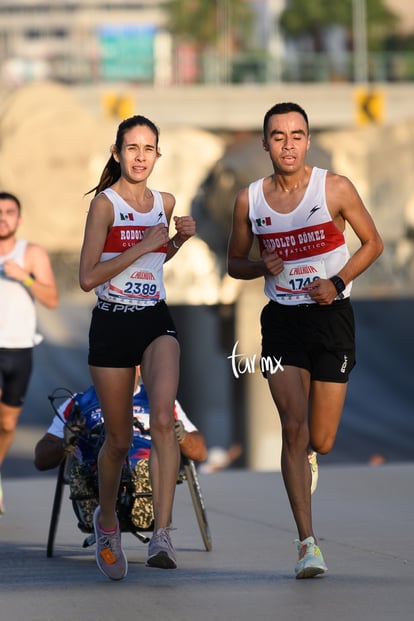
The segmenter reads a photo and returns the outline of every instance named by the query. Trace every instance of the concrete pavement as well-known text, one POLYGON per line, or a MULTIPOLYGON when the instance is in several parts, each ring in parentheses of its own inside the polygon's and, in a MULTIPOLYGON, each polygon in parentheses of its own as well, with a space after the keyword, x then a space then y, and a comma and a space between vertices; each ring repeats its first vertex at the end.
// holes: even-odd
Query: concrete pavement
POLYGON ((0 521, 0 621, 126 621, 132 619, 187 621, 305 620, 311 618, 320 621, 406 621, 412 618, 414 599, 414 544, 412 533, 414 506, 413 484, 414 464, 389 464, 381 466, 336 466, 321 463, 318 489, 314 497, 314 523, 329 570, 327 576, 298 582, 294 577, 295 547, 292 542, 296 536, 280 473, 239 470, 199 475, 207 506, 214 550, 205 552, 186 484, 177 487, 173 538, 180 568, 171 571, 145 568, 146 546, 127 533, 122 540, 129 560, 129 573, 121 583, 109 582, 96 568, 93 549, 82 549, 83 534, 78 531, 69 500, 65 496, 57 532, 54 558, 46 558, 46 544, 56 473, 46 473, 24 478, 5 478, 4 485, 7 512, 0 521))

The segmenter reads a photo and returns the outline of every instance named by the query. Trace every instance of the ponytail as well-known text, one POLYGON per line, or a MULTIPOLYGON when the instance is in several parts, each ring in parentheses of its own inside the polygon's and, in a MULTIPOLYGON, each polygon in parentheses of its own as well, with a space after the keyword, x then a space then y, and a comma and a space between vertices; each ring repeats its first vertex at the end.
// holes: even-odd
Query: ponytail
POLYGON ((112 153, 104 168, 99 181, 97 185, 89 191, 85 193, 85 196, 95 191, 95 196, 104 190, 112 185, 120 178, 121 174, 120 164, 115 160, 112 153))

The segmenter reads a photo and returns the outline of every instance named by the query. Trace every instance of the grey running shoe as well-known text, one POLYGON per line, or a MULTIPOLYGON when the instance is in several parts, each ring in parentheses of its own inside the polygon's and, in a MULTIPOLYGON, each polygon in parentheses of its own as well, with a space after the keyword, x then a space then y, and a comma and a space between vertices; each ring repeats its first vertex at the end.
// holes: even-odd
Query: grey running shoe
POLYGON ((96 560, 98 567, 103 574, 113 580, 121 580, 126 576, 128 567, 127 559, 121 547, 121 535, 118 522, 116 531, 112 533, 105 532, 100 528, 99 523, 100 507, 98 506, 94 512, 93 521, 96 540, 96 560))
POLYGON ((317 453, 314 451, 312 451, 308 453, 308 460, 311 471, 311 477, 312 475, 311 484, 311 493, 312 495, 315 491, 317 487, 318 481, 318 470, 317 453))
POLYGON ((159 528, 153 535, 150 541, 148 551, 147 566, 168 569, 173 569, 177 567, 175 552, 172 545, 169 532, 170 528, 159 528))
POLYGON ((298 559, 295 568, 296 579, 312 578, 320 574, 325 574, 328 570, 319 547, 315 543, 314 538, 310 536, 303 541, 295 540, 298 552, 298 559))

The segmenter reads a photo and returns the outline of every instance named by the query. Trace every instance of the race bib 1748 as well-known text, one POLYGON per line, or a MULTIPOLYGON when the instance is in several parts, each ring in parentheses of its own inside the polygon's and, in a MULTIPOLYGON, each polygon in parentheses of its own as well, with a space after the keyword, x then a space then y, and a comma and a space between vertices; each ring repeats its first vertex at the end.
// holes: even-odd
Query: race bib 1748
POLYGON ((305 262, 291 263, 286 263, 283 272, 276 277, 276 291, 278 296, 295 297, 302 298, 310 295, 303 289, 317 279, 326 278, 326 273, 324 261, 315 261, 309 260, 305 262))

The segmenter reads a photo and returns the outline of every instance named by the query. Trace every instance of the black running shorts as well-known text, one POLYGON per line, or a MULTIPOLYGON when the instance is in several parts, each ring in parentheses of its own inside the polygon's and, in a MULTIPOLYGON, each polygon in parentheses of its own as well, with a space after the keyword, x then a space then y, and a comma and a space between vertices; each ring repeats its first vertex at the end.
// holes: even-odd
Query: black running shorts
POLYGON ((348 381, 350 372, 355 365, 355 327, 353 309, 349 298, 335 301, 330 305, 309 304, 290 306, 270 301, 263 309, 261 315, 262 345, 262 362, 263 376, 268 377, 263 359, 278 360, 282 366, 287 365, 306 369, 310 372, 312 380, 343 383, 348 381))
POLYGON ((4 348, 0 348, 0 385, 1 401, 8 406, 17 407, 22 407, 27 392, 32 372, 33 356, 33 352, 32 348, 11 349, 4 348))
POLYGON ((140 364, 145 350, 158 336, 167 335, 178 338, 175 326, 166 303, 162 301, 153 306, 142 307, 106 302, 99 299, 92 312, 92 318, 89 333, 89 347, 88 364, 92 366, 118 368, 128 368, 140 364))

